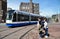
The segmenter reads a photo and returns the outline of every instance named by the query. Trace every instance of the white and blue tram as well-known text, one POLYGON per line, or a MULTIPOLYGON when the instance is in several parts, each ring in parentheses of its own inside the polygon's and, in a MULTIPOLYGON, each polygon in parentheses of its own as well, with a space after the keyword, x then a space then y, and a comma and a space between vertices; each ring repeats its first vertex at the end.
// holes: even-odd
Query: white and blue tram
POLYGON ((21 11, 15 10, 9 10, 7 13, 6 21, 6 25, 9 27, 16 26, 22 26, 27 25, 36 24, 38 19, 40 16, 37 14, 30 13, 21 11))

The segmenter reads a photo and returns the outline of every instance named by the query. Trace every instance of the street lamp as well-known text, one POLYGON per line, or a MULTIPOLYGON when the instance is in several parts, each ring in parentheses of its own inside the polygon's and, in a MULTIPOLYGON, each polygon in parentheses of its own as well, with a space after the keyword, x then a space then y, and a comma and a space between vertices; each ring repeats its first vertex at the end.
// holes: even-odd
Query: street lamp
POLYGON ((58 10, 58 22, 60 22, 59 19, 59 7, 58 10))

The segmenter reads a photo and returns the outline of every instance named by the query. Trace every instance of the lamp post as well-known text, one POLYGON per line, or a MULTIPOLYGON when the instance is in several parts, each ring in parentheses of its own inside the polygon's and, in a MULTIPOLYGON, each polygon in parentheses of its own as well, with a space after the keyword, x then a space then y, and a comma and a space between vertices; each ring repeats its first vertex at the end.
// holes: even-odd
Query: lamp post
POLYGON ((59 7, 58 10, 58 22, 60 22, 59 17, 59 7))
POLYGON ((59 14, 60 16, 59 11, 59 7, 58 9, 58 20, 60 23, 60 19, 59 14))

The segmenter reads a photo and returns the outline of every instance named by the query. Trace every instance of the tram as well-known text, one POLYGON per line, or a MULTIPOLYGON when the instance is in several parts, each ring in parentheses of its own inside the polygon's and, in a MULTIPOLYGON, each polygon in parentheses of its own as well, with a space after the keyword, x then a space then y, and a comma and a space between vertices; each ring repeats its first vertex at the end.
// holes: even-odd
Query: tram
POLYGON ((7 13, 6 21, 6 25, 9 27, 16 26, 23 26, 27 25, 36 24, 38 20, 39 17, 40 19, 40 15, 31 13, 21 11, 15 10, 9 10, 7 13))

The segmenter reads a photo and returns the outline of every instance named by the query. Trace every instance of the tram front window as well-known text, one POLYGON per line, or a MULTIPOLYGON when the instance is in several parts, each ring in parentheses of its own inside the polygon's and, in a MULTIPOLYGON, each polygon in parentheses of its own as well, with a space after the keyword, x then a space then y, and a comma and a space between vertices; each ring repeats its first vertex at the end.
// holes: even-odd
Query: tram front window
POLYGON ((12 19, 12 15, 11 14, 7 14, 7 20, 11 20, 12 19))
POLYGON ((11 10, 7 12, 7 20, 12 20, 12 15, 14 10, 11 10))

